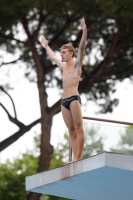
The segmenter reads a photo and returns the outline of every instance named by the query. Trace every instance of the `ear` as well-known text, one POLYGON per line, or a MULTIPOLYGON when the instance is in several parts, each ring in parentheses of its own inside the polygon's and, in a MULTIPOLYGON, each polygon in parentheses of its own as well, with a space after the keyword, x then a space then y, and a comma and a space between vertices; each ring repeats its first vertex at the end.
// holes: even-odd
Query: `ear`
POLYGON ((73 52, 70 52, 71 57, 73 57, 73 52))

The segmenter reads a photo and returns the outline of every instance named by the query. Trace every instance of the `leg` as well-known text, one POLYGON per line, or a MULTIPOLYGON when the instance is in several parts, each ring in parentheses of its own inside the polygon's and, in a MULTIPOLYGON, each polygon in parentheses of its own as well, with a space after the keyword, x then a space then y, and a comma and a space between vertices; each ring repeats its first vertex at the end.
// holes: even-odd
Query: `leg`
POLYGON ((77 135, 77 146, 76 157, 73 159, 75 159, 74 161, 80 160, 81 159, 84 143, 84 138, 83 123, 82 115, 81 110, 81 106, 79 102, 80 101, 75 100, 71 102, 70 106, 70 110, 71 112, 72 118, 75 128, 77 135))
POLYGON ((71 114, 70 110, 66 109, 65 107, 61 105, 61 109, 64 121, 68 129, 70 136, 70 140, 72 148, 73 155, 74 159, 76 158, 77 150, 77 135, 74 124, 73 123, 72 115, 71 114))

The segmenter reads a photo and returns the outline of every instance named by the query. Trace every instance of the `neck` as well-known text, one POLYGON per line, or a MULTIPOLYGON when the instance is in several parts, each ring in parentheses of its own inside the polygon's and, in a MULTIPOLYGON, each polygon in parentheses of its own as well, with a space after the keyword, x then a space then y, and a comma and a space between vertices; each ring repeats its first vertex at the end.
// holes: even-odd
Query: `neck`
POLYGON ((67 62, 66 60, 66 65, 69 66, 75 63, 74 62, 73 58, 72 57, 71 60, 70 58, 67 62))

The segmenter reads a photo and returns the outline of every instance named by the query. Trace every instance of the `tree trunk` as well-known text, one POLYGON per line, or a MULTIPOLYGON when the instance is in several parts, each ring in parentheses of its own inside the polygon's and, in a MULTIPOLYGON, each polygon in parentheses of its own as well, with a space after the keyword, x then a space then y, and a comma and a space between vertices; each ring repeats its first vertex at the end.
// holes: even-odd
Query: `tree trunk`
MULTIPOLYGON (((45 91, 45 93, 41 93, 45 88, 44 83, 40 84, 38 84, 39 90, 41 110, 41 141, 40 156, 39 163, 38 172, 40 172, 48 170, 51 157, 51 155, 53 151, 53 147, 50 143, 50 137, 52 122, 52 116, 50 110, 44 106, 48 103, 45 102, 44 104, 44 101, 47 101, 47 95, 45 91)), ((31 192, 27 197, 27 200, 39 200, 39 199, 41 195, 42 194, 36 193, 31 192)))
MULTIPOLYGON (((40 151, 41 155, 40 153, 39 167, 38 172, 41 172, 47 170, 49 167, 50 160, 52 152, 53 152, 53 148, 50 143, 50 137, 52 122, 52 118, 51 113, 48 108, 43 108, 44 105, 43 104, 41 108, 43 109, 41 121, 41 133, 42 131, 41 138, 41 144, 40 151)), ((46 96, 44 99, 45 100, 46 96)))
MULTIPOLYGON (((35 61, 37 70, 37 75, 38 81, 37 83, 38 87, 40 104, 41 114, 41 141, 40 156, 38 170, 38 172, 42 172, 43 171, 48 170, 50 161, 51 155, 53 151, 53 148, 50 143, 50 137, 52 122, 52 117, 53 117, 51 113, 52 113, 48 106, 47 99, 47 95, 45 85, 45 78, 44 67, 46 66, 42 66, 40 60, 33 42, 31 38, 29 38, 29 47, 32 52, 34 61, 35 61)), ((30 193, 27 198, 29 200, 39 200, 40 194, 34 193, 30 193)))

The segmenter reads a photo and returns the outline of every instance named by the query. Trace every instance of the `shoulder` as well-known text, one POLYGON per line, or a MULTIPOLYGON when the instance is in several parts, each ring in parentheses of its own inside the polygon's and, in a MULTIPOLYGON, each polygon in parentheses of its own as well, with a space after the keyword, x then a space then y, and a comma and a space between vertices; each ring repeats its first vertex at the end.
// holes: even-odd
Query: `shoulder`
POLYGON ((61 65, 60 66, 62 70, 66 67, 66 63, 65 62, 61 62, 61 65))
POLYGON ((63 70, 63 69, 65 66, 66 65, 65 62, 63 62, 56 57, 52 60, 57 64, 57 66, 63 70))

